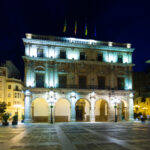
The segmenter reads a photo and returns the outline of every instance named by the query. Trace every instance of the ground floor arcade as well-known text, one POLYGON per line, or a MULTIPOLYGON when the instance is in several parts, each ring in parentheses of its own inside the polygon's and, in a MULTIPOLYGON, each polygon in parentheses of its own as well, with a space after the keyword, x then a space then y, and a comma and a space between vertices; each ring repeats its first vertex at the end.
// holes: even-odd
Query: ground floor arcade
POLYGON ((29 89, 31 90, 26 90, 25 95, 25 121, 28 122, 49 122, 52 118, 54 122, 58 122, 81 121, 89 122, 100 121, 113 121, 115 120, 115 116, 117 117, 117 121, 126 120, 132 120, 133 118, 133 97, 131 92, 123 91, 83 91, 79 90, 81 91, 64 90, 66 91, 58 90, 52 90, 42 89, 44 90, 36 89, 29 89))

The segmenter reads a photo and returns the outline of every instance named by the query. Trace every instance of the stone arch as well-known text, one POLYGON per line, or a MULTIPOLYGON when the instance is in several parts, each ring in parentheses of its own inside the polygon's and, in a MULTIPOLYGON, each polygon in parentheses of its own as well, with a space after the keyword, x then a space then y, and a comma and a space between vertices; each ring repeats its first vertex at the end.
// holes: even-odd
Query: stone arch
POLYGON ((90 109, 91 105, 90 101, 84 98, 81 98, 77 100, 75 104, 76 117, 76 121, 90 121, 90 109))
POLYGON ((107 100, 101 99, 100 99, 96 101, 95 104, 95 121, 108 121, 108 104, 107 100))
POLYGON ((49 112, 50 114, 49 107, 49 106, 47 102, 44 98, 38 97, 40 98, 35 98, 37 99, 32 100, 32 105, 31 110, 32 118, 33 122, 48 122, 49 112))
POLYGON ((35 71, 45 71, 45 68, 42 66, 37 66, 33 69, 35 69, 35 71))
POLYGON ((64 98, 60 98, 55 104, 54 115, 55 118, 55 122, 66 122, 70 121, 71 107, 70 101, 64 98))

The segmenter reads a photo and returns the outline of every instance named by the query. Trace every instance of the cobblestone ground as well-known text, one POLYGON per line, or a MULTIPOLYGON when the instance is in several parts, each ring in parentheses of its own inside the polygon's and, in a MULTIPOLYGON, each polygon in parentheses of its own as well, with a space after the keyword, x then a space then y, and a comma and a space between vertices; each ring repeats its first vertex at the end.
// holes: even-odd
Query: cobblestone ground
POLYGON ((74 122, 76 123, 59 123, 51 125, 49 124, 21 124, 17 126, 13 126, 3 127, 0 124, 0 150, 129 150, 127 149, 134 150, 150 150, 150 124, 148 123, 143 124, 139 123, 132 122, 112 123, 80 123, 74 122))

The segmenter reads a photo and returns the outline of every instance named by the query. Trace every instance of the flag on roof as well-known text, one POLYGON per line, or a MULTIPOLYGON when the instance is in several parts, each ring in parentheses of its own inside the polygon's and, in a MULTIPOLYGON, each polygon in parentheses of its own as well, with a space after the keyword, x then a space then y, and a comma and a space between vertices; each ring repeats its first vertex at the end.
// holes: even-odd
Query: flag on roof
POLYGON ((63 31, 65 34, 67 27, 67 22, 65 17, 65 19, 63 31))

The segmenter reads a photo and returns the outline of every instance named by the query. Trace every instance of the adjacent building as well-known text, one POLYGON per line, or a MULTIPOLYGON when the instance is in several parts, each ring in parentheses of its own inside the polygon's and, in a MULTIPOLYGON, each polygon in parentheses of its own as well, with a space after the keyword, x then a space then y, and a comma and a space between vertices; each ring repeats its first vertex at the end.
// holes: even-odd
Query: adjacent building
MULTIPOLYGON (((148 66, 147 70, 146 70, 142 72, 134 72, 133 75, 133 88, 135 92, 134 101, 134 111, 135 115, 134 117, 139 119, 142 114, 145 118, 150 115, 150 73, 149 68, 148 66)), ((149 63, 150 61, 146 61, 146 63, 149 63)))
POLYGON ((23 83, 20 79, 20 74, 18 70, 15 66, 11 61, 6 61, 6 63, 0 65, 0 102, 6 102, 7 106, 6 112, 10 114, 12 118, 12 116, 16 115, 14 114, 18 114, 19 119, 21 119, 24 114, 24 95, 22 91, 23 91, 23 87, 24 87, 23 83))
POLYGON ((25 56, 23 56, 25 67, 25 74, 24 76, 26 89, 25 94, 25 122, 47 122, 51 120, 56 122, 79 121, 114 121, 116 116, 118 120, 133 120, 133 102, 132 79, 132 54, 134 50, 131 46, 131 44, 123 44, 111 42, 106 42, 87 39, 70 38, 50 36, 46 36, 30 34, 26 34, 26 38, 22 38, 25 46, 25 56))

